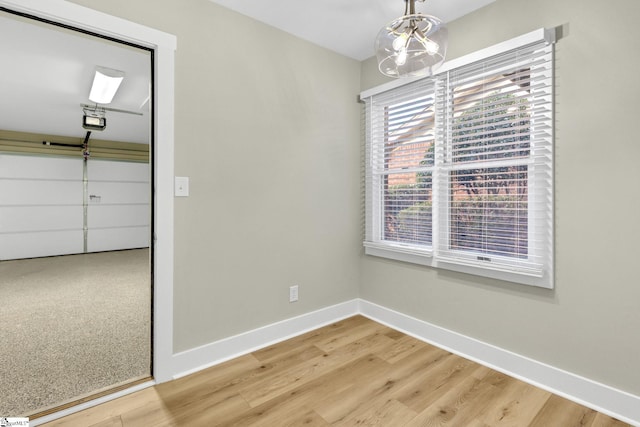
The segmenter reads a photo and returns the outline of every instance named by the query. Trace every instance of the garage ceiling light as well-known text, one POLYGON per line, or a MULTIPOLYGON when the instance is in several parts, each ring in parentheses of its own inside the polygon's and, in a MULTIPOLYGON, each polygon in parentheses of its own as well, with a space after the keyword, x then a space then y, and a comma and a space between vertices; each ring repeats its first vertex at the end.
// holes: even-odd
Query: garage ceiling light
POLYGON ((83 117, 82 126, 84 129, 102 131, 106 128, 106 117, 95 116, 91 115, 84 115, 83 117))
POLYGON ((122 71, 112 69, 104 67, 96 67, 95 75, 89 97, 90 100, 98 104, 107 104, 111 103, 119 87, 123 80, 125 73, 122 71))

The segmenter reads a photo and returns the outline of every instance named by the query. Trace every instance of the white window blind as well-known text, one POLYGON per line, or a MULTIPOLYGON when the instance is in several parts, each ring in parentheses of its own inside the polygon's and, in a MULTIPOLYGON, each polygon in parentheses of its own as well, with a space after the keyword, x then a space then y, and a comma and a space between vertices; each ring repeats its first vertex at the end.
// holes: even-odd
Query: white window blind
POLYGON ((553 45, 541 40, 446 71, 436 76, 419 80, 365 98, 366 156, 366 233, 364 245, 368 254, 382 256, 544 287, 553 287, 553 92, 553 45))
POLYGON ((368 161, 371 166, 368 176, 370 190, 369 195, 368 224, 370 225, 368 243, 380 242, 394 245, 407 251, 423 253, 432 251, 432 177, 434 169, 435 147, 435 87, 433 81, 422 80, 392 92, 368 100, 368 120, 371 137, 367 152, 368 161))

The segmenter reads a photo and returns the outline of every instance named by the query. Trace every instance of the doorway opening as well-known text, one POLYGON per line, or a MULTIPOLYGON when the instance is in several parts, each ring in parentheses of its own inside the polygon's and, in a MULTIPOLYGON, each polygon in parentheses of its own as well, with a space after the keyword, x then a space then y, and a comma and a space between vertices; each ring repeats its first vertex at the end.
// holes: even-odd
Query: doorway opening
POLYGON ((12 313, 3 333, 7 340, 0 351, 4 392, 0 400, 0 414, 35 418, 152 378, 153 273, 154 187, 153 89, 154 50, 0 7, 3 34, 2 53, 11 65, 5 73, 14 91, 4 99, 0 135, 0 179, 3 183, 0 210, 4 219, 0 227, 0 296, 12 313), (122 69, 126 76, 115 100, 103 111, 108 125, 102 132, 81 127, 92 77, 97 66, 122 69), (15 29, 21 36, 13 37, 8 33, 15 29))

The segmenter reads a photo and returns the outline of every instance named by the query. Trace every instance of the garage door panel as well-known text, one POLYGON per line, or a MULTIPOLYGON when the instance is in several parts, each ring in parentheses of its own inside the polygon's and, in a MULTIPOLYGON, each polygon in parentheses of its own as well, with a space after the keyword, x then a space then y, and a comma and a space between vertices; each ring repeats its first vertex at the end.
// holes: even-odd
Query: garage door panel
POLYGON ((32 232, 44 232, 58 230, 83 230, 83 210, 82 206, 20 206, 18 207, 0 207, 0 233, 32 232))
POLYGON ((89 160, 88 165, 88 179, 91 181, 119 181, 142 182, 149 182, 150 178, 150 171, 149 164, 144 163, 126 162, 99 160, 89 160))
POLYGON ((83 186, 82 181, 58 181, 36 180, 0 179, 0 199, 3 206, 12 205, 82 205, 83 201, 83 186))
POLYGON ((18 233, 4 234, 0 236, 0 260, 5 260, 74 254, 83 252, 83 234, 82 230, 75 230, 71 231, 62 231, 27 233, 18 233))
POLYGON ((88 232, 88 251, 93 252, 150 247, 150 230, 148 226, 141 226, 139 227, 123 227, 115 229, 90 229, 88 232))
POLYGON ((0 155, 0 259, 14 259, 80 253, 85 251, 85 205, 86 201, 87 251, 116 250, 149 246, 151 201, 150 178, 150 165, 143 163, 89 159, 87 163, 87 193, 84 187, 84 160, 80 158, 4 154, 0 155))
POLYGON ((114 182, 96 182, 90 181, 88 185, 89 205, 98 204, 113 204, 150 203, 150 191, 148 183, 114 182))
POLYGON ((56 157, 45 157, 1 154, 0 157, 0 178, 48 179, 75 180, 82 180, 83 174, 83 159, 56 157))

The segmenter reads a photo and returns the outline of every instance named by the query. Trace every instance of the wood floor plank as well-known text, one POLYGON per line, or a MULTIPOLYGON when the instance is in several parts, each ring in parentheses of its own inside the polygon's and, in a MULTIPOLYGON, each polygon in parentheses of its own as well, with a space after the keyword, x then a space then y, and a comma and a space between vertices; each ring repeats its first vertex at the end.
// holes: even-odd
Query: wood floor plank
POLYGON ((409 388, 419 376, 421 372, 427 371, 440 360, 457 357, 437 347, 430 346, 424 352, 411 354, 400 364, 390 364, 382 371, 376 372, 374 377, 369 379, 363 384, 358 384, 359 388, 355 388, 334 394, 333 398, 327 399, 316 406, 316 410, 330 422, 338 422, 344 419, 350 414, 360 410, 361 405, 367 405, 373 400, 380 401, 380 399, 387 400, 401 395, 400 391, 409 388))
POLYGON ((385 335, 395 340, 393 345, 383 350, 376 353, 382 359, 390 363, 394 363, 404 358, 413 353, 426 350, 429 345, 414 338, 405 335, 394 339, 390 334, 385 335))
POLYGON ((282 417, 292 413, 299 414, 307 408, 317 408, 319 403, 341 391, 350 389, 355 382, 369 378, 361 372, 378 372, 389 364, 372 355, 366 355, 320 377, 266 402, 242 414, 221 421, 222 425, 245 426, 254 426, 260 424, 269 425, 278 425, 282 417))
POLYGON ((501 426, 511 426, 519 424, 529 425, 550 397, 550 393, 518 380, 507 377, 508 381, 497 396, 486 404, 482 412, 478 415, 477 419, 485 424, 498 427, 501 426))
MULTIPOLYGON (((364 402, 368 402, 382 395, 389 396, 389 391, 414 376, 416 372, 439 358, 447 356, 449 353, 435 347, 431 347, 420 354, 412 353, 407 358, 407 362, 396 366, 388 363, 381 371, 372 376, 370 372, 362 371, 361 378, 367 382, 359 382, 350 389, 339 392, 334 392, 332 397, 316 405, 316 410, 331 423, 342 419, 347 415, 357 410, 358 406, 364 402)), ((377 356, 388 353, 388 349, 395 345, 395 340, 391 345, 377 349, 373 347, 368 348, 377 356)))
POLYGON ((597 413, 593 410, 577 404, 555 395, 552 395, 535 417, 530 424, 530 427, 540 427, 552 425, 572 427, 570 426, 591 426, 595 420, 597 413))
POLYGON ((485 370, 485 374, 481 375, 477 373, 466 377, 429 406, 410 422, 406 427, 423 426, 465 426, 471 423, 482 410, 487 401, 496 395, 500 390, 492 384, 492 376, 498 373, 482 366, 481 370, 485 370))
POLYGON ((317 343, 326 341, 344 334, 348 334, 351 329, 359 326, 368 324, 370 320, 362 316, 354 316, 300 335, 283 342, 256 351, 252 353, 257 360, 266 361, 276 358, 280 358, 288 352, 295 351, 308 346, 316 346, 317 343))
POLYGON ((315 379, 361 356, 371 353, 377 349, 389 345, 389 338, 379 333, 374 334, 350 343, 292 367, 276 375, 271 375, 263 380, 244 388, 241 392, 243 397, 248 401, 251 406, 257 406, 281 393, 286 392, 315 379))
POLYGON ((597 414, 591 426, 589 427, 624 427, 628 425, 628 424, 616 419, 601 413, 597 413, 597 414))
POLYGON ((142 405, 123 413, 121 416, 123 423, 123 427, 149 425, 165 427, 178 427, 185 424, 181 424, 179 416, 174 415, 174 412, 169 408, 163 405, 159 399, 158 404, 152 405, 142 405))
POLYGON ((376 399, 360 407, 358 411, 352 413, 340 421, 330 424, 336 427, 346 427, 359 425, 370 426, 404 426, 417 415, 414 411, 404 405, 396 400, 390 399, 376 399))
POLYGON ((325 379, 338 382, 343 386, 338 389, 332 390, 331 394, 325 396, 314 404, 314 408, 324 419, 333 424, 341 422, 361 407, 380 395, 380 391, 385 389, 389 381, 390 365, 375 356, 375 360, 379 360, 381 363, 374 364, 370 363, 366 364, 362 363, 353 366, 350 373, 353 377, 347 383, 341 378, 334 379, 329 377, 325 379))
POLYGON ((117 416, 113 417, 98 423, 94 424, 89 427, 121 427, 123 426, 121 416, 117 416))
POLYGON ((44 427, 145 427, 150 426, 193 427, 231 426, 235 427, 334 426, 376 425, 393 427, 430 426, 498 427, 503 426, 563 427, 572 426, 599 427, 623 427, 627 424, 425 343, 360 316, 355 316, 188 376, 140 391, 44 425, 44 427))
POLYGON ((395 340, 396 340, 400 339, 404 337, 408 337, 407 335, 402 332, 398 331, 394 329, 391 329, 390 331, 386 333, 387 336, 395 340))
MULTIPOLYGON (((249 410, 251 406, 239 395, 232 395, 223 400, 212 403, 207 399, 195 399, 186 401, 180 406, 176 405, 171 407, 171 421, 170 425, 183 426, 211 426, 216 425, 219 421, 249 410)), ((123 415, 124 426, 130 426, 147 425, 151 426, 162 425, 163 419, 159 419, 155 414, 151 414, 145 413, 145 408, 139 408, 139 411, 133 411, 123 415)))
MULTIPOLYGON (((159 386, 158 391, 167 406, 182 408, 181 402, 187 401, 194 402, 203 400, 212 406, 226 401, 233 396, 240 395, 243 389, 253 389, 266 382, 270 382, 272 378, 279 378, 286 375, 295 367, 303 366, 308 361, 321 357, 324 353, 316 347, 305 347, 297 353, 288 353, 280 359, 275 359, 269 362, 260 363, 251 355, 244 356, 245 361, 241 366, 240 372, 233 361, 225 363, 228 366, 214 370, 222 372, 220 374, 206 373, 209 379, 206 383, 202 383, 198 375, 193 375, 176 380, 181 383, 177 385, 165 383, 159 386), (233 369, 234 375, 221 374, 229 369, 233 369), (253 359, 255 363, 250 362, 249 358, 253 359)), ((184 407, 181 412, 185 411, 184 407)))
MULTIPOLYGON (((313 427, 324 427, 331 426, 322 417, 318 415, 315 411, 312 410, 307 412, 301 416, 297 416, 293 417, 290 421, 286 421, 279 425, 286 427, 298 427, 302 426, 313 427)), ((272 427, 274 424, 267 424, 266 427, 272 427)))
POLYGON ((316 346, 326 352, 328 352, 358 341, 366 337, 374 335, 382 335, 384 339, 391 340, 391 338, 383 335, 392 331, 392 329, 386 326, 373 322, 365 322, 349 329, 347 333, 330 336, 315 343, 316 346))
POLYGON ((157 388, 166 401, 173 398, 180 399, 198 391, 211 392, 228 386, 234 384, 245 382, 252 378, 263 374, 263 372, 272 368, 272 366, 265 366, 257 360, 250 354, 248 354, 216 366, 200 371, 197 373, 179 378, 169 383, 160 384, 157 388), (211 388, 215 385, 214 389, 211 388))
POLYGON ((444 352, 444 357, 433 360, 431 364, 426 365, 422 369, 416 370, 413 376, 403 386, 398 388, 394 394, 394 397, 412 409, 419 413, 423 411, 436 402, 440 397, 459 385, 460 382, 472 375, 481 376, 487 373, 486 368, 480 366, 470 361, 449 353, 444 352))
POLYGON ((155 387, 150 387, 132 394, 118 398, 89 409, 81 411, 59 419, 46 423, 46 427, 88 426, 94 425, 120 415, 141 406, 150 407, 160 409, 161 405, 161 400, 155 387))

